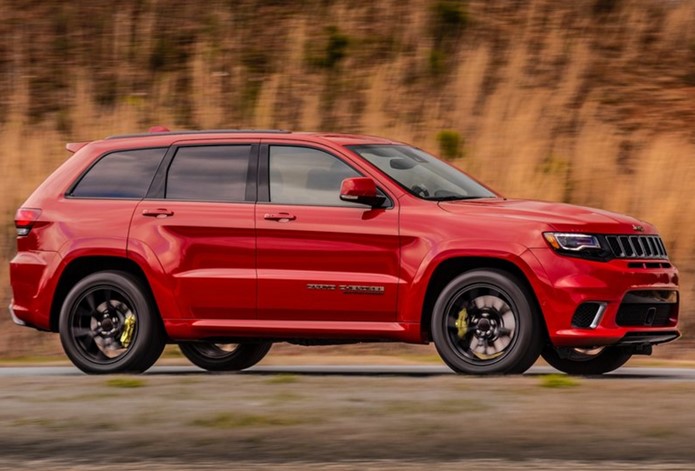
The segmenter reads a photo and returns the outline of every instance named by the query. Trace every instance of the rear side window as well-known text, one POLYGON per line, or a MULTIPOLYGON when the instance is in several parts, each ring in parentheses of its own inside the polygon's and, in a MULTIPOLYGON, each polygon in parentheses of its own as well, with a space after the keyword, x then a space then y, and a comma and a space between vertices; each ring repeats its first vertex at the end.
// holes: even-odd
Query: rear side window
POLYGON ((251 145, 231 145, 229 146, 205 146, 183 147, 178 150, 168 170, 167 181, 165 195, 167 199, 208 201, 239 202, 245 201, 250 150, 251 145))
POLYGON ((70 195, 74 197, 111 198, 141 199, 145 196, 151 183, 157 168, 167 149, 163 148, 153 148, 113 152, 104 156, 90 168, 73 189, 70 195))

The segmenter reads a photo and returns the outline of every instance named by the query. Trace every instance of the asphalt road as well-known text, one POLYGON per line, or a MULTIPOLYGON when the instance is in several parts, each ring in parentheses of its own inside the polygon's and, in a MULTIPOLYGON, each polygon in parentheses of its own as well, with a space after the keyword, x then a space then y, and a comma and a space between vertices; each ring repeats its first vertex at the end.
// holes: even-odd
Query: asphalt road
MULTIPOLYGON (((256 366, 239 374, 246 375, 264 375, 287 374, 314 376, 413 376, 417 377, 453 375, 452 371, 444 365, 410 365, 406 366, 396 365, 313 365, 309 366, 256 366)), ((695 381, 695 368, 624 367, 602 377, 613 379, 641 379, 695 381)), ((70 366, 9 366, 0 368, 0 377, 80 376, 85 374, 75 368, 70 366)), ((154 366, 145 375, 194 375, 211 374, 194 366, 154 366)), ((534 366, 525 375, 541 375, 559 372, 555 369, 545 366, 534 366)))
MULTIPOLYGON (((553 382, 542 376, 556 371, 539 364, 522 377, 488 378, 455 376, 444 364, 388 365, 376 364, 322 365, 260 365, 240 374, 212 374, 167 358, 142 377, 89 377, 70 366, 0 366, 0 471, 46 469, 61 471, 166 469, 175 471, 192 469, 363 470, 438 470, 643 469, 667 470, 695 469, 695 408, 689 407, 695 394, 695 369, 627 367, 606 376, 553 382)), ((326 364, 346 359, 324 358, 326 364)), ((294 357, 295 362, 317 361, 294 357)))

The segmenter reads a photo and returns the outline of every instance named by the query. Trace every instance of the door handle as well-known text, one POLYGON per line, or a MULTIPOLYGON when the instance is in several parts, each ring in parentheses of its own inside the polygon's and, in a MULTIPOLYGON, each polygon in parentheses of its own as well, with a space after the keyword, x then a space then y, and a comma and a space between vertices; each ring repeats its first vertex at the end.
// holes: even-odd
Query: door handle
POLYGON ((267 213, 264 215, 264 219, 267 220, 282 222, 287 222, 292 221, 296 219, 296 216, 293 215, 289 213, 282 212, 280 213, 271 214, 273 213, 267 213))
POLYGON ((156 209, 146 209, 142 211, 143 216, 161 218, 169 217, 174 215, 174 212, 165 208, 158 208, 156 209))

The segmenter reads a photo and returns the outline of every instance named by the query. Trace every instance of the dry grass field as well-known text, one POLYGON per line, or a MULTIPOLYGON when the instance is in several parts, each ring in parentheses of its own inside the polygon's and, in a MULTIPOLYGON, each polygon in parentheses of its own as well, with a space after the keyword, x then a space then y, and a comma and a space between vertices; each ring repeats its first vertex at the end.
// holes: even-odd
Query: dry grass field
MULTIPOLYGON (((695 299, 695 204, 692 196, 695 171, 695 2, 686 1, 635 0, 523 1, 493 0, 407 0, 366 1, 232 2, 166 2, 126 0, 115 5, 57 2, 16 3, 0 0, 4 17, 0 33, 0 305, 9 302, 7 261, 13 254, 13 212, 29 193, 68 156, 64 142, 96 139, 113 134, 143 131, 156 123, 175 128, 278 128, 369 133, 404 140, 434 152, 458 157, 455 163, 508 196, 556 200, 625 212, 656 224, 682 274, 682 308, 688 346, 695 299), (443 148, 437 138, 443 129, 459 137, 457 149, 443 148)), ((7 356, 56 352, 55 340, 13 327, 4 315, 0 321, 0 354, 7 356)))

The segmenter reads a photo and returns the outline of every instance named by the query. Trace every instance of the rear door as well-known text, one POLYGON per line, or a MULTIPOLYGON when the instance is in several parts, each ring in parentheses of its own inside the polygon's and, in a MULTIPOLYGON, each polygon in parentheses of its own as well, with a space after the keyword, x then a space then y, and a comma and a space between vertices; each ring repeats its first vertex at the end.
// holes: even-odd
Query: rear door
POLYGON ((154 181, 146 199, 139 204, 133 216, 128 244, 142 243, 156 257, 163 268, 179 309, 178 317, 193 319, 251 319, 256 317, 256 295, 254 205, 256 194, 256 184, 258 142, 239 141, 215 142, 188 141, 178 143, 170 149, 154 181))
POLYGON ((258 287, 259 291, 259 318, 271 320, 342 321, 395 321, 399 267, 398 211, 393 200, 387 208, 373 209, 364 205, 341 201, 338 195, 343 179, 362 175, 342 157, 330 149, 318 146, 275 143, 269 141, 261 146, 259 181, 259 201, 256 207, 258 287))

